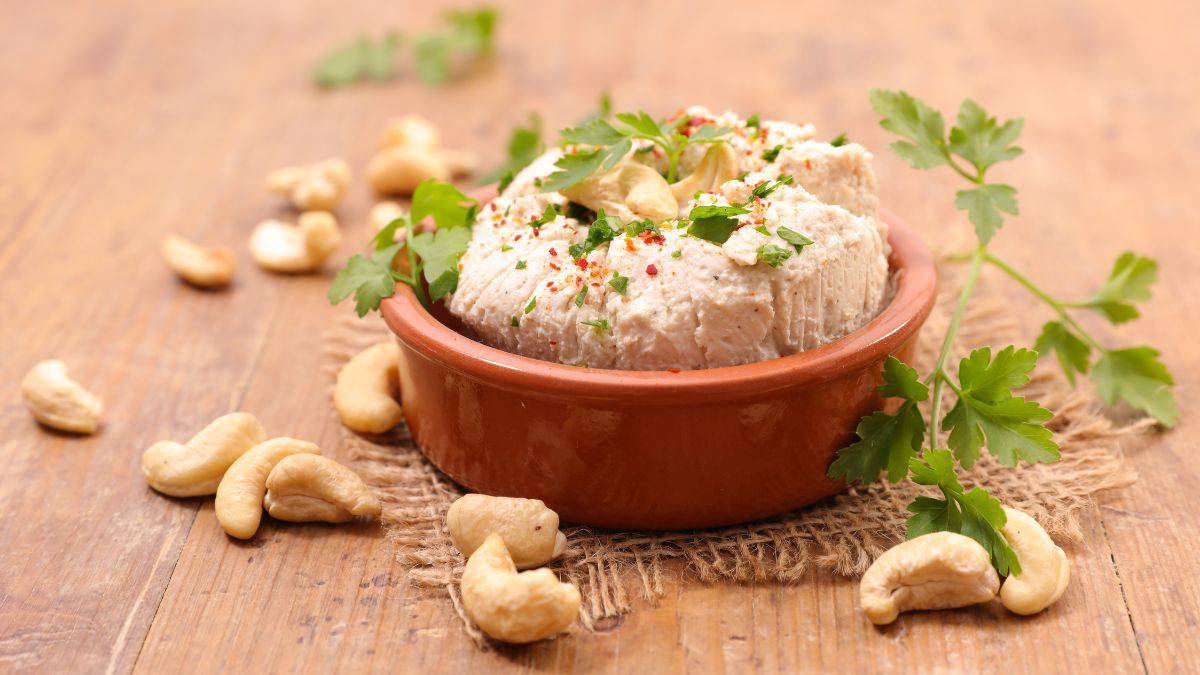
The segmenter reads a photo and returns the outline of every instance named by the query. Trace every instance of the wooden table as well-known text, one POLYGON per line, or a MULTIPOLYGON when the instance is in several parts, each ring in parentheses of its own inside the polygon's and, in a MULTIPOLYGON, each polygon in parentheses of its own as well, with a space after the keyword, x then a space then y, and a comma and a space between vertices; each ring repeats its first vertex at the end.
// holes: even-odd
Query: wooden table
MULTIPOLYGON (((504 7, 497 63, 455 86, 428 89, 406 72, 398 81, 322 93, 308 83, 309 66, 322 51, 363 31, 419 31, 437 14, 423 3, 162 2, 52 3, 7 1, 0 26, 0 349, 0 668, 47 671, 455 671, 501 669, 647 672, 1025 670, 1196 672, 1200 669, 1200 518, 1195 507, 1200 314, 1196 189, 1200 176, 1198 4, 1068 2, 872 3, 803 7, 796 2, 509 4, 504 7), (1085 516, 1083 545, 1072 546, 1073 584, 1053 610, 1024 620, 994 608, 906 616, 886 631, 870 627, 856 608, 856 582, 820 573, 792 586, 671 584, 661 604, 641 607, 609 630, 516 649, 481 652, 466 639, 446 600, 407 587, 389 545, 374 526, 299 526, 269 522, 251 543, 232 542, 216 525, 210 499, 173 500, 149 491, 137 464, 142 450, 157 439, 181 438, 232 408, 253 411, 270 430, 332 445, 336 437, 322 362, 322 332, 337 312, 323 297, 334 268, 366 238, 369 191, 361 180, 339 211, 349 242, 321 276, 275 277, 255 269, 243 245, 255 222, 286 211, 262 189, 262 176, 277 166, 340 155, 363 167, 388 116, 415 111, 438 121, 449 143, 497 160, 508 129, 536 109, 553 129, 589 113, 600 89, 611 89, 619 105, 665 113, 691 102, 813 123, 828 137, 843 131, 875 150, 882 200, 935 242, 966 223, 951 205, 956 182, 946 173, 917 174, 889 152, 866 96, 872 86, 904 87, 948 111, 969 95, 1003 116, 1026 116, 1025 157, 997 172, 1020 189, 1022 216, 1009 221, 994 246, 1064 296, 1089 293, 1118 252, 1131 247, 1160 259, 1164 274, 1143 320, 1116 331, 1091 322, 1107 340, 1158 345, 1178 378, 1183 422, 1128 454, 1142 478, 1085 516), (49 356, 61 358, 108 403, 104 428, 92 438, 69 437, 42 430, 26 415, 16 385, 26 368, 49 356), (240 269, 231 291, 202 293, 176 282, 157 257, 158 243, 168 231, 237 247, 240 269)), ((1014 289, 1014 312, 1043 312, 1014 289)))

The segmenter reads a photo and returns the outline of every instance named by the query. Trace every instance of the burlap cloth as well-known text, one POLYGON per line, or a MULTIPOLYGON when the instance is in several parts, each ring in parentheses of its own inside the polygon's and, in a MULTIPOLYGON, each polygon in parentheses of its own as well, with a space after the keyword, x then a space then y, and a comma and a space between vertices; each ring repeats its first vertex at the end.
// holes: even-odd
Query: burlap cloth
MULTIPOLYGON (((588 631, 629 610, 635 594, 652 601, 663 594, 664 575, 680 570, 703 581, 753 581, 794 582, 814 566, 845 575, 859 575, 883 551, 903 539, 908 503, 919 494, 932 494, 937 490, 905 481, 897 485, 882 483, 852 489, 813 506, 764 521, 712 530, 660 533, 606 531, 567 525, 568 550, 551 568, 580 587, 584 599, 581 623, 588 631), (684 561, 683 565, 666 566, 672 560, 684 561)), ((1071 388, 1051 362, 1045 362, 1021 393, 1056 412, 1049 424, 1061 449, 1061 459, 1053 464, 1004 467, 987 455, 962 477, 966 486, 981 485, 1002 502, 1033 515, 1054 537, 1079 540, 1078 515, 1098 492, 1127 485, 1136 478, 1121 458, 1121 443, 1153 426, 1148 418, 1120 424, 1104 416, 1090 387, 1071 388)), ((483 645, 484 637, 464 614, 457 589, 465 561, 453 546, 444 527, 445 510, 465 491, 425 460, 403 427, 383 437, 361 437, 341 426, 341 447, 336 456, 347 457, 383 500, 382 522, 412 583, 447 593, 470 636, 483 645)), ((1030 345, 1030 329, 1020 327, 1012 301, 997 293, 995 284, 985 273, 963 323, 952 364, 974 346, 1030 345)), ((331 374, 360 349, 390 336, 379 318, 358 319, 346 314, 326 335, 327 356, 331 374)), ((932 368, 958 289, 959 266, 943 266, 939 301, 921 334, 915 367, 924 374, 932 368)))

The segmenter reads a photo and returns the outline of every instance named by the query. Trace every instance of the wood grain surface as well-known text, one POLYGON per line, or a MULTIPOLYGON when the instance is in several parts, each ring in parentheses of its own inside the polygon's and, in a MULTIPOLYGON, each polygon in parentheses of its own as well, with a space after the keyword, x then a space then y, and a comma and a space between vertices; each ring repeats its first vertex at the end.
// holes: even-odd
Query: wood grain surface
MULTIPOLYGON (((439 8, 412 2, 329 3, 198 1, 5 2, 0 23, 0 498, 0 671, 84 672, 333 671, 469 672, 515 670, 594 672, 1200 672, 1200 520, 1196 506, 1200 347, 1198 208, 1200 6, 1195 3, 947 2, 890 3, 710 2, 503 3, 497 59, 451 87, 428 88, 406 71, 396 81, 322 93, 308 83, 309 66, 322 51, 361 32, 416 31, 433 23, 439 8), (691 102, 813 123, 829 138, 843 131, 874 150, 883 202, 937 244, 967 226, 952 206, 953 176, 916 173, 891 154, 866 97, 872 86, 905 87, 946 111, 970 95, 1002 116, 1025 116, 1025 156, 997 173, 1020 189, 1022 215, 1009 221, 994 247, 1063 296, 1089 293, 1118 252, 1131 247, 1160 259, 1163 275, 1143 320, 1117 330, 1089 322, 1107 340, 1158 345, 1177 377, 1182 420, 1177 429, 1125 450, 1141 479, 1084 516, 1084 543, 1070 547, 1072 583, 1061 603, 1037 617, 1017 618, 994 606, 907 616, 883 631, 870 626, 856 609, 856 582, 818 573, 795 585, 670 583, 667 596, 597 631, 522 648, 480 651, 465 637, 446 598, 406 586, 389 546, 374 526, 291 525, 272 521, 249 543, 233 542, 217 527, 210 499, 168 499, 151 492, 140 473, 138 455, 156 439, 184 439, 219 414, 238 408, 255 413, 269 430, 332 446, 336 437, 321 354, 322 332, 338 311, 323 299, 333 271, 366 237, 371 194, 360 179, 339 211, 348 241, 321 276, 271 276, 255 268, 243 246, 255 222, 287 211, 261 188, 264 174, 281 165, 342 155, 361 171, 388 116, 415 111, 438 121, 448 142, 498 160, 508 129, 536 109, 554 129, 589 113, 600 90, 610 89, 619 105, 666 113, 691 102), (83 439, 37 427, 22 406, 16 383, 32 363, 58 357, 108 404, 101 433, 83 439), (157 256, 158 244, 168 232, 236 248, 239 268, 232 289, 204 293, 176 282, 157 256)), ((1043 310, 1013 289, 1013 312, 1041 317, 1043 310)))

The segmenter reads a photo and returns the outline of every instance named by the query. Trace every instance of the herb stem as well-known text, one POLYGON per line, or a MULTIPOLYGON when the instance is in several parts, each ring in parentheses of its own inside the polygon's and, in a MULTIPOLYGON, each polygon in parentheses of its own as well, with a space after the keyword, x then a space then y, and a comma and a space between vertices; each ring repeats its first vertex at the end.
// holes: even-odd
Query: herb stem
POLYGON ((987 255, 986 247, 980 244, 972 254, 969 270, 948 326, 934 370, 934 374, 929 431, 930 448, 937 448, 940 431, 940 418, 941 396, 943 386, 949 378, 944 377, 945 366, 949 358, 953 343, 962 321, 968 304, 977 282, 984 261, 987 255))
POLYGON ((1038 286, 1030 279, 1007 262, 991 253, 985 253, 985 261, 993 265, 1008 275, 1035 296, 1050 306, 1061 319, 1070 326, 1087 342, 1094 348, 1103 353, 1108 351, 1086 331, 1065 309, 1070 306, 1078 306, 1078 303, 1064 303, 1051 296, 1038 286))
POLYGON ((421 281, 421 277, 422 265, 418 262, 416 253, 411 243, 415 238, 414 226, 410 218, 406 225, 406 236, 405 245, 410 265, 411 281, 411 285, 423 307, 427 310, 431 309, 431 304, 427 294, 421 281))

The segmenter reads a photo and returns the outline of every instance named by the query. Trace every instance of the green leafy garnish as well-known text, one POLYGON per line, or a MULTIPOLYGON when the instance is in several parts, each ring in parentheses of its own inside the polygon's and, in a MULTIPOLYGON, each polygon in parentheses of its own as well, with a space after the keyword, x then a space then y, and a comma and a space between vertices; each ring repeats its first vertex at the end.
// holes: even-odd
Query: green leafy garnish
POLYGON ((682 257, 682 251, 677 249, 672 252, 671 255, 672 258, 678 259, 682 257))
POLYGON ((603 318, 599 319, 581 321, 580 323, 591 327, 595 329, 597 333, 602 333, 610 331, 610 325, 608 320, 603 318))
POLYGON ((542 215, 532 220, 527 224, 535 230, 535 231, 544 226, 556 220, 561 213, 557 205, 553 204, 548 204, 543 211, 542 215))
POLYGON ((427 309, 431 303, 456 290, 459 276, 457 266, 470 241, 477 204, 453 186, 430 179, 420 184, 414 192, 411 213, 391 222, 378 233, 372 242, 373 252, 368 256, 357 254, 351 257, 344 268, 338 272, 327 295, 332 304, 337 304, 353 294, 356 302, 356 311, 360 317, 378 308, 382 300, 394 293, 395 282, 409 284, 427 309), (411 274, 395 272, 394 258, 402 252, 407 252, 411 274), (413 225, 430 216, 438 227, 435 231, 416 233, 413 225), (407 235, 401 243, 393 243, 397 230, 404 228, 407 235))
POLYGON ((840 147, 845 145, 850 141, 848 141, 846 133, 843 132, 831 140, 830 143, 833 147, 840 147))
POLYGON ((667 181, 676 181, 679 158, 686 146, 691 144, 720 142, 721 137, 729 133, 732 128, 703 125, 687 134, 678 131, 690 118, 684 117, 674 121, 656 120, 643 110, 635 113, 617 113, 615 123, 601 117, 591 119, 578 126, 563 129, 561 135, 563 143, 594 147, 589 150, 582 150, 564 155, 555 163, 559 170, 549 176, 542 186, 542 191, 557 191, 574 185, 602 167, 607 170, 615 166, 632 148, 635 140, 649 141, 663 150, 669 162, 667 181))
POLYGON ((614 289, 614 291, 623 296, 627 295, 627 290, 629 278, 621 275, 619 272, 614 271, 612 279, 607 284, 614 289))
POLYGON ((610 218, 606 216, 604 210, 600 209, 597 214, 596 218, 589 227, 585 242, 570 245, 567 251, 573 260, 580 260, 600 246, 610 241, 620 233, 621 229, 619 219, 613 217, 610 225, 610 218))
POLYGON ((585 303, 589 288, 588 286, 584 285, 574 299, 574 303, 576 307, 582 307, 585 303))
POLYGON ((328 88, 338 87, 366 80, 386 80, 393 76, 395 66, 394 62, 395 52, 400 42, 400 35, 393 33, 388 33, 377 42, 364 36, 348 44, 337 47, 322 56, 312 71, 313 82, 321 87, 328 88))
POLYGON ((1147 301, 1151 298, 1151 287, 1157 280, 1158 265, 1155 260, 1126 251, 1116 260, 1109 277, 1093 297, 1081 305, 1098 311, 1115 324, 1123 323, 1139 317, 1139 310, 1131 303, 1147 301))
POLYGON ((793 253, 791 250, 777 246, 773 244, 764 244, 759 247, 756 252, 757 260, 770 266, 778 268, 783 265, 786 260, 791 257, 793 253))
POLYGON ((756 113, 751 115, 746 119, 745 124, 746 127, 749 128, 759 129, 761 124, 760 118, 759 114, 756 113))
POLYGON ((793 175, 783 174, 777 180, 764 182, 754 187, 751 192, 752 198, 764 199, 772 194, 780 187, 784 185, 791 185, 794 181, 793 175))
POLYGON ((1059 456, 1058 446, 1051 438, 1051 432, 1044 425, 1054 414, 1034 402, 1013 396, 1011 390, 1027 383, 1029 373, 1037 363, 1037 352, 1008 346, 992 359, 990 348, 977 349, 961 362, 959 372, 958 401, 942 421, 951 431, 948 442, 959 462, 967 469, 974 465, 985 442, 990 452, 1006 465, 1015 466, 1020 459, 1034 464, 1055 461, 1059 456))
POLYGON ((444 15, 449 25, 445 29, 420 36, 414 42, 414 66, 420 78, 428 84, 441 84, 449 80, 456 59, 476 59, 490 54, 493 49, 493 37, 498 14, 493 8, 485 7, 474 10, 450 10, 444 15))
POLYGON ((524 313, 527 314, 531 313, 537 306, 537 300, 536 295, 530 299, 528 304, 524 308, 524 313))
POLYGON ((916 371, 893 356, 889 356, 885 362, 883 372, 884 384, 877 388, 881 396, 905 399, 895 414, 877 412, 861 419, 857 428, 858 441, 841 450, 827 472, 830 477, 847 481, 858 480, 865 482, 874 482, 882 470, 887 469, 889 481, 896 482, 904 478, 909 469, 909 461, 920 448, 926 424, 916 404, 927 399, 929 395, 928 387, 918 379, 916 371))
POLYGON ((693 207, 689 214, 688 219, 692 222, 688 230, 688 234, 720 245, 727 241, 737 227, 738 222, 735 216, 750 213, 747 209, 740 206, 731 206, 708 205, 693 207))
POLYGON ((527 260, 518 260, 515 265, 515 269, 522 270, 527 268, 527 260))
POLYGON ((503 193, 516 175, 546 150, 542 138, 542 120, 535 112, 529 116, 527 125, 515 127, 510 134, 506 147, 506 159, 502 164, 480 180, 480 184, 498 183, 498 190, 503 193))
POLYGON ((945 499, 918 497, 906 508, 914 514, 907 522, 907 537, 910 539, 936 531, 958 532, 975 540, 987 550, 993 565, 1001 575, 1014 575, 1020 573, 1021 567, 1016 555, 1000 532, 1008 520, 1000 503, 979 487, 965 492, 955 473, 950 452, 946 450, 926 450, 923 454, 924 461, 914 457, 908 462, 913 481, 919 484, 937 486, 945 499))
POLYGON ((762 159, 768 162, 773 162, 776 160, 783 149, 784 145, 776 145, 773 147, 762 152, 762 159))
POLYGON ((776 231, 776 234, 785 241, 793 246, 797 253, 802 252, 803 248, 816 242, 802 234, 784 226, 780 226, 776 231))
POLYGON ((518 316, 514 315, 510 317, 510 326, 515 327, 520 327, 520 320, 518 316))
POLYGON ((1174 381, 1166 367, 1158 358, 1159 352, 1151 347, 1141 346, 1130 348, 1105 351, 1094 365, 1091 376, 1105 402, 1110 405, 1116 404, 1118 400, 1123 400, 1132 406, 1150 414, 1166 427, 1173 427, 1178 419, 1178 408, 1171 389, 1174 381))
POLYGON ((1035 349, 1041 356, 1054 352, 1069 382, 1074 385, 1076 381, 1076 373, 1088 373, 1091 349, 1088 345, 1070 331, 1061 321, 1050 321, 1044 325, 1042 331, 1035 344, 1035 349))

